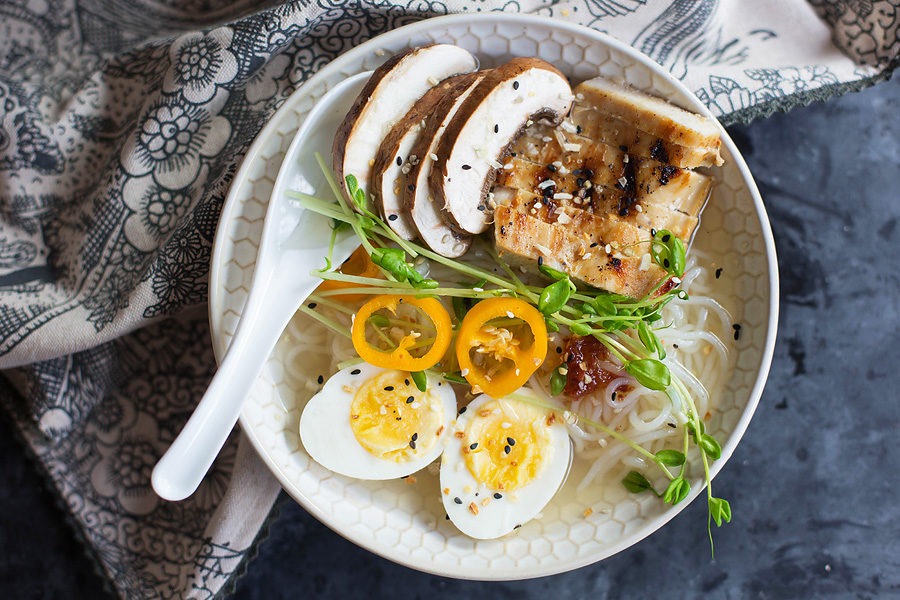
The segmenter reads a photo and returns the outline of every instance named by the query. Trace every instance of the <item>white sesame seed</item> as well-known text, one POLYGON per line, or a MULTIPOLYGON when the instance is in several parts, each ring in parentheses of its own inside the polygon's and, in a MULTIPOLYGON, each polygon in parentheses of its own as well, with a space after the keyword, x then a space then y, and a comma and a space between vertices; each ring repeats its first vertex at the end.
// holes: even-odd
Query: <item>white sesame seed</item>
POLYGON ((564 145, 563 143, 563 148, 568 152, 576 152, 580 151, 582 146, 581 144, 571 143, 565 143, 564 145))
POLYGON ((503 429, 507 429, 511 427, 511 423, 507 422, 504 422, 500 424, 503 429))
POLYGON ((641 205, 640 204, 636 204, 635 207, 636 211, 640 213, 643 212, 643 209, 641 205))
POLYGON ((461 371, 461 375, 464 377, 468 375, 469 371, 468 369, 464 369, 461 371))
POLYGON ((484 290, 485 289, 478 287, 476 287, 471 289, 474 291, 477 292, 483 292, 484 290))
POLYGON ((639 269, 641 271, 648 271, 650 264, 650 260, 651 258, 649 252, 642 255, 640 264, 639 269))
POLYGON ((438 156, 434 153, 432 153, 431 152, 430 157, 432 161, 436 161, 438 160, 438 156))
POLYGON ((500 162, 495 160, 491 160, 489 164, 492 168, 499 169, 503 167, 503 166, 500 162))
POLYGON ((544 189, 548 187, 555 186, 556 186, 556 182, 551 179, 546 179, 538 184, 537 187, 540 189, 544 189))
POLYGON ((627 179, 623 176, 618 179, 618 183, 623 187, 626 187, 627 183, 627 179))
POLYGON ((560 192, 562 193, 558 193, 554 194, 553 199, 556 200, 571 200, 573 197, 573 195, 569 193, 560 192))
POLYGON ((627 164, 628 163, 630 162, 630 158, 628 154, 625 154, 623 158, 623 163, 627 164))
POLYGON ((512 162, 509 162, 503 165, 503 169, 507 170, 511 170, 513 167, 514 166, 512 162))
POLYGON ((607 254, 611 253, 612 249, 611 245, 609 244, 607 244, 604 249, 607 254))
POLYGON ((513 311, 506 311, 506 313, 507 317, 511 319, 514 318, 515 314, 511 312, 513 311))

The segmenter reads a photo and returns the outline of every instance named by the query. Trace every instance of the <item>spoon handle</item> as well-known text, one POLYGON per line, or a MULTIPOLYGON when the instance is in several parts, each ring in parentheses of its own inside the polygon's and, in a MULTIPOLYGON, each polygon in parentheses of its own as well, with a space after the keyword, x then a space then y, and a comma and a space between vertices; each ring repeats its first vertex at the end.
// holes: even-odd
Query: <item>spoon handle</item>
POLYGON ((279 336, 296 310, 296 304, 306 297, 279 293, 276 278, 272 278, 270 286, 263 285, 265 302, 253 302, 257 307, 266 306, 266 315, 262 316, 259 310, 245 310, 225 357, 200 402, 178 436, 154 468, 151 479, 152 487, 159 496, 169 501, 178 501, 190 496, 197 488, 224 444, 237 421, 244 400, 255 382, 279 336))

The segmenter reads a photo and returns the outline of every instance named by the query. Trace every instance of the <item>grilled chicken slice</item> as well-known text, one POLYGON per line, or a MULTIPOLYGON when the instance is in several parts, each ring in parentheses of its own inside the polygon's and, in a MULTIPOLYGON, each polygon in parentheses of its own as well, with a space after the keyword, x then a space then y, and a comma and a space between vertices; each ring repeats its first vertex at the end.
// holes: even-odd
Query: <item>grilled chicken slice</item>
POLYGON ((424 93, 440 81, 450 76, 474 71, 477 67, 477 59, 465 49, 449 44, 436 44, 409 49, 394 56, 375 71, 358 96, 337 131, 332 148, 333 167, 342 188, 346 190, 345 176, 351 174, 356 177, 361 188, 368 192, 370 174, 379 146, 394 124, 401 119, 424 93))
POLYGON ((516 143, 512 150, 516 156, 506 162, 512 167, 500 177, 503 184, 528 189, 527 177, 552 178, 560 185, 554 193, 565 192, 575 195, 590 180, 592 189, 597 188, 591 195, 596 213, 612 210, 624 217, 635 211, 646 209, 651 204, 679 211, 690 216, 698 216, 709 196, 712 184, 711 178, 696 172, 682 169, 653 160, 633 157, 612 146, 538 123, 530 128, 516 143), (522 159, 543 166, 543 171, 525 163, 522 159), (575 175, 573 187, 571 175, 575 175))
POLYGON ((515 58, 489 72, 461 105, 443 134, 434 152, 437 157, 429 178, 431 191, 437 201, 451 217, 456 228, 463 232, 477 234, 486 230, 490 224, 491 212, 486 200, 497 173, 498 161, 512 141, 520 134, 527 120, 542 116, 557 124, 568 113, 573 97, 568 81, 554 66, 535 58, 515 58))
POLYGON ((583 213, 578 227, 573 227, 571 223, 550 222, 530 213, 528 196, 523 192, 499 187, 495 192, 495 244, 502 258, 511 264, 520 263, 532 264, 540 258, 543 264, 568 273, 576 279, 596 287, 635 298, 643 297, 667 274, 651 261, 648 249, 642 248, 643 244, 619 251, 613 244, 619 247, 648 240, 651 233, 617 221, 615 217, 603 218, 583 213))
POLYGON ((449 226, 447 214, 443 211, 443 206, 431 193, 428 182, 436 156, 435 152, 443 134, 455 113, 484 77, 484 71, 455 77, 451 81, 452 88, 441 102, 436 105, 432 115, 410 151, 410 156, 415 155, 418 159, 407 174, 404 192, 404 203, 410 219, 422 241, 437 253, 447 257, 455 258, 465 253, 471 244, 472 239, 470 235, 458 232, 449 226))
POLYGON ((411 153, 413 147, 440 102, 449 95, 458 94, 461 90, 455 88, 466 87, 470 84, 455 78, 450 78, 441 82, 426 92, 413 106, 400 121, 394 125, 379 147, 372 171, 372 193, 377 208, 390 227, 401 237, 408 240, 415 239, 417 232, 404 203, 404 190, 406 186, 407 175, 421 158, 411 153))
POLYGON ((724 162, 719 152, 719 144, 708 146, 687 146, 668 142, 643 131, 633 124, 603 112, 587 102, 576 100, 571 111, 571 123, 578 133, 588 138, 602 142, 617 148, 633 156, 653 159, 663 163, 686 169, 699 167, 720 166, 724 162))
POLYGON ((579 84, 574 90, 580 103, 591 106, 600 112, 614 116, 667 143, 691 147, 718 148, 720 144, 720 135, 719 128, 715 121, 685 110, 654 96, 649 95, 630 87, 617 84, 603 77, 598 77, 579 84))

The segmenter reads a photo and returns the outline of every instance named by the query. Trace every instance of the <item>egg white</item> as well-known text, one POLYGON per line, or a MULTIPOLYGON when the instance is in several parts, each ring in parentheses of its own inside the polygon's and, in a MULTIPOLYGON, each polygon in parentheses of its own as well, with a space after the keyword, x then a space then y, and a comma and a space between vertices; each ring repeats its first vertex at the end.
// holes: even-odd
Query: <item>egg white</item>
POLYGON ((437 376, 428 375, 426 393, 437 397, 443 412, 441 420, 444 428, 436 443, 426 451, 416 453, 412 461, 396 462, 380 458, 371 453, 358 442, 350 426, 350 411, 356 390, 369 380, 384 373, 392 371, 366 364, 360 364, 343 369, 329 378, 321 391, 310 399, 301 416, 300 423, 300 437, 306 451, 314 460, 327 469, 349 477, 368 480, 382 480, 404 477, 422 469, 439 457, 444 448, 443 439, 447 437, 456 416, 456 397, 452 387, 437 376), (345 386, 353 391, 345 391, 345 386))
MULTIPOLYGON (((464 440, 454 435, 448 436, 440 470, 441 495, 444 507, 450 519, 461 532, 475 539, 490 539, 502 536, 537 516, 562 485, 569 471, 572 455, 571 442, 563 420, 558 418, 554 424, 547 426, 552 450, 548 462, 533 480, 512 492, 495 491, 477 481, 465 463, 464 440), (473 514, 470 506, 473 502, 479 514, 473 514), (495 499, 494 493, 500 493, 501 499, 495 499), (489 498, 488 504, 483 504, 485 498, 489 498)), ((484 404, 493 400, 489 395, 481 395, 471 402, 464 413, 458 416, 454 431, 465 431, 470 420, 484 404)))

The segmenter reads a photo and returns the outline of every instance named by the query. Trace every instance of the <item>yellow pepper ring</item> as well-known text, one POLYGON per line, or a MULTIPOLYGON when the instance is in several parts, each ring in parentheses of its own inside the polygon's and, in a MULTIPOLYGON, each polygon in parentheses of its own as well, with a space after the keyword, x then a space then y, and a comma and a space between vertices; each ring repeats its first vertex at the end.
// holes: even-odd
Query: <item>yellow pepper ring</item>
POLYGON ((468 311, 460 325, 456 347, 456 355, 464 377, 473 387, 477 386, 483 392, 495 398, 501 398, 519 389, 540 366, 546 356, 548 339, 544 317, 536 308, 522 300, 514 298, 491 298, 479 302, 468 311), (484 329, 490 320, 504 317, 521 319, 531 330, 534 340, 529 348, 508 344, 498 343, 498 338, 484 329), (474 365, 471 355, 471 349, 482 347, 488 354, 509 360, 515 365, 490 376, 480 367, 474 365))
POLYGON ((417 298, 413 296, 389 295, 379 295, 366 302, 356 313, 351 330, 351 337, 354 347, 361 358, 366 362, 377 367, 410 371, 422 371, 435 365, 443 356, 449 347, 452 335, 452 326, 449 314, 440 302, 433 298, 417 298), (430 318, 435 328, 435 338, 429 350, 422 357, 415 357, 408 351, 416 342, 416 338, 411 334, 405 335, 399 342, 397 348, 391 351, 382 351, 370 345, 366 339, 366 322, 378 310, 385 309, 396 315, 397 306, 401 303, 418 308, 430 318))
MULTIPOLYGON (((341 266, 339 270, 341 274, 373 278, 381 278, 381 271, 372 261, 364 246, 360 245, 341 266)), ((315 289, 318 292, 356 287, 369 287, 364 284, 333 280, 325 280, 315 289)), ((354 294, 350 293, 331 296, 335 300, 349 302, 360 301, 370 296, 365 294, 354 294)))

